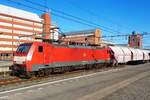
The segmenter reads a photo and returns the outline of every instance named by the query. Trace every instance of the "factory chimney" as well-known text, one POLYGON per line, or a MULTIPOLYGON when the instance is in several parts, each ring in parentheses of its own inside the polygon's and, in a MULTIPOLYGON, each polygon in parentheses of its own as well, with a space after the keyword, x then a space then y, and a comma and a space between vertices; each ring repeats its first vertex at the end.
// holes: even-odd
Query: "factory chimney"
POLYGON ((44 39, 50 39, 51 35, 50 29, 51 23, 51 19, 49 14, 48 13, 44 13, 42 16, 43 20, 44 18, 43 23, 44 23, 43 26, 43 34, 42 35, 44 39))

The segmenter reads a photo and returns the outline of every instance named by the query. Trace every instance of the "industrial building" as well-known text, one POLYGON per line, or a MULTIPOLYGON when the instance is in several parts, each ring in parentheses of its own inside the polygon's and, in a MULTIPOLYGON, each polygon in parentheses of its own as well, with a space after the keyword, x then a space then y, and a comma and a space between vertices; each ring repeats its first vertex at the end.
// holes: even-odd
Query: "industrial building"
POLYGON ((93 29, 89 30, 84 30, 80 31, 68 32, 65 33, 66 36, 60 39, 66 42, 72 42, 81 43, 88 44, 99 45, 101 42, 101 30, 99 29, 93 29))
POLYGON ((81 44, 80 43, 86 44, 95 45, 103 47, 106 47, 111 45, 115 45, 115 44, 109 41, 103 39, 102 36, 102 31, 99 29, 92 29, 88 30, 76 31, 69 32, 66 32, 64 37, 60 38, 62 41, 69 42, 73 42, 81 44))
POLYGON ((140 34, 133 32, 132 35, 129 36, 128 43, 130 47, 137 48, 142 48, 142 34, 140 34))

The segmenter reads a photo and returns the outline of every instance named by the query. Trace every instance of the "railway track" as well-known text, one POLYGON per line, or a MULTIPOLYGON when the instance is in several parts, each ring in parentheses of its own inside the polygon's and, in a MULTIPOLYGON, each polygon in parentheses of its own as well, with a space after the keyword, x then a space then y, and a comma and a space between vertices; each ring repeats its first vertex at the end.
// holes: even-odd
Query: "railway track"
POLYGON ((106 68, 95 68, 88 70, 83 70, 79 69, 81 70, 77 70, 70 72, 66 72, 62 74, 58 73, 48 75, 50 76, 38 77, 33 77, 29 79, 25 79, 16 77, 13 77, 9 76, 2 79, 0 79, 0 88, 1 86, 5 87, 17 84, 17 85, 20 84, 32 83, 36 83, 49 80, 55 80, 60 79, 67 78, 79 75, 83 75, 96 72, 100 71, 104 71, 113 69, 118 68, 122 68, 120 67, 108 67, 106 68))
POLYGON ((17 78, 13 78, 1 79, 0 82, 0 86, 5 85, 16 83, 22 81, 21 79, 16 77, 17 78))

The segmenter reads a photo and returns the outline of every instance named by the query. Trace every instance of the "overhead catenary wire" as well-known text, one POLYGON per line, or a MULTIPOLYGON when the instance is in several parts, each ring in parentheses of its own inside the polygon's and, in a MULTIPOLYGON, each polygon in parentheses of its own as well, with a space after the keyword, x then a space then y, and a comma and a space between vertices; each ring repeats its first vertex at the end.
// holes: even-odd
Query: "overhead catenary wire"
MULTIPOLYGON (((60 18, 64 18, 62 19, 68 20, 81 24, 91 27, 97 28, 97 25, 94 24, 90 22, 90 23, 87 21, 83 19, 82 21, 82 19, 72 15, 66 13, 58 10, 52 9, 53 11, 54 12, 50 12, 55 16, 56 16, 60 18)), ((27 5, 24 4, 14 0, 7 0, 13 2, 26 7, 38 10, 38 11, 45 12, 45 10, 42 10, 42 9, 27 5)), ((117 35, 105 36, 102 37, 105 38, 110 38, 108 37, 112 38, 113 36, 113 38, 116 37, 126 37, 130 35, 125 34, 119 35, 121 34, 117 35)), ((49 8, 43 5, 32 1, 27 0, 23 0, 29 2, 33 4, 35 4, 44 8, 49 9, 49 8)), ((114 33, 114 30, 113 32, 108 29, 103 29, 103 31, 110 32, 110 33, 114 33)), ((119 33, 118 31, 117 33, 119 33)))
POLYGON ((94 23, 87 20, 83 19, 79 17, 74 16, 70 14, 68 14, 64 12, 54 9, 52 9, 53 11, 67 16, 71 17, 84 22, 88 23, 101 28, 102 30, 106 29, 111 31, 114 32, 120 33, 120 32, 107 27, 94 23))
MULTIPOLYGON (((117 34, 119 35, 106 35, 102 37, 105 38, 106 36, 106 38, 119 37, 126 37, 131 35, 132 34, 127 34, 121 35, 117 34)), ((150 33, 146 32, 144 32, 140 34, 143 36, 148 35, 150 35, 150 33)))
MULTIPOLYGON (((90 22, 86 20, 80 18, 69 14, 62 11, 51 8, 50 9, 52 10, 58 13, 61 13, 68 16, 73 17, 77 19, 82 20, 86 22, 94 24, 100 27, 107 28, 105 29, 109 28, 108 29, 113 31, 116 32, 121 33, 119 31, 112 29, 101 25, 95 24, 97 23, 90 22)), ((34 4, 38 6, 42 7, 46 9, 49 9, 47 6, 47 4, 43 5, 36 2, 35 2, 28 0, 23 0, 29 3, 34 4)), ((83 10, 88 13, 92 16, 94 16, 98 18, 98 17, 95 13, 88 9, 88 10, 78 5, 76 5, 78 8, 82 8, 80 9, 83 10)), ((75 4, 71 1, 70 0, 66 1, 72 5, 75 6, 75 4), (72 4, 72 3, 73 3, 74 4, 72 4)), ((47 1, 48 0, 45 0, 45 4, 47 1)), ((116 24, 119 26, 120 26, 120 24, 116 24)), ((113 22, 111 21, 113 23, 115 22, 113 22)), ((121 24, 121 26, 122 26, 122 25, 121 24)), ((128 27, 128 29, 129 29, 129 28, 128 27)), ((110 22, 110 21, 109 21, 109 22, 110 22)))
MULTIPOLYGON (((96 15, 98 14, 96 14, 92 11, 89 9, 82 7, 71 0, 66 0, 67 2, 68 3, 75 7, 76 8, 77 8, 83 11, 96 18, 98 19, 100 18, 96 15)), ((114 24, 118 26, 124 26, 122 25, 117 23, 112 21, 113 20, 108 19, 107 23, 108 22, 114 24)), ((133 29, 126 27, 122 27, 125 29, 131 30, 133 29)))
MULTIPOLYGON (((106 27, 101 25, 99 25, 95 23, 89 21, 78 17, 72 15, 59 10, 58 10, 51 8, 50 7, 51 10, 57 13, 61 13, 60 14, 68 16, 74 18, 78 20, 83 21, 87 23, 91 24, 97 27, 99 26, 101 29, 102 27, 106 29, 105 30, 103 29, 105 32, 106 30, 107 29, 112 31, 106 31, 109 32, 113 31, 116 32, 121 33, 117 31, 106 27)), ((49 9, 49 8, 43 5, 36 3, 32 1, 27 0, 23 0, 30 3, 35 4, 44 8, 49 9)), ((55 13, 55 15, 56 15, 56 14, 55 13)), ((65 17, 65 19, 66 19, 66 18, 65 17)))
MULTIPOLYGON (((53 12, 52 14, 58 17, 60 17, 64 19, 72 21, 78 23, 86 25, 90 27, 92 27, 96 28, 96 26, 85 23, 75 19, 69 18, 65 16, 58 14, 57 14, 53 12)), ((32 8, 33 9, 40 10, 38 11, 44 12, 45 12, 45 11, 38 8, 27 5, 23 4, 19 2, 17 2, 13 0, 9 0, 7 1, 11 1, 23 6, 32 8)), ((106 30, 104 31, 111 32, 107 30, 106 30)), ((61 33, 63 32, 58 32, 61 33)), ((43 5, 43 7, 44 7, 44 6, 43 5)))
MULTIPOLYGON (((94 26, 80 21, 70 18, 67 17, 53 12, 50 12, 55 16, 60 17, 64 19, 72 21, 78 23, 86 25, 91 27, 95 27, 94 26)), ((46 12, 44 10, 34 7, 27 5, 21 3, 13 0, 8 0, 6 1, 10 1, 23 6, 33 9, 43 12, 46 12)))
MULTIPOLYGON (((74 16, 70 14, 66 13, 62 11, 51 8, 50 9, 53 11, 50 13, 55 12, 54 16, 55 15, 56 17, 56 13, 58 13, 64 15, 68 17, 70 17, 74 19, 79 20, 81 23, 81 21, 85 23, 92 24, 91 25, 96 27, 100 27, 100 30, 101 28, 104 32, 105 31, 112 33, 122 33, 120 32, 115 30, 104 26, 102 25, 97 24, 87 20, 83 19, 79 17, 74 16), (108 30, 109 30, 110 31, 108 31, 108 30)), ((23 0, 25 1, 32 4, 42 7, 45 9, 49 9, 49 8, 43 5, 29 0, 23 0)), ((43 10, 42 10, 43 12, 45 11, 43 10)), ((12 1, 14 0, 10 0, 12 1)), ((15 0, 14 2, 16 2, 15 0)), ((68 20, 70 20, 69 18, 68 20)), ((76 20, 75 22, 77 22, 76 20)), ((86 25, 88 24, 84 24, 86 25)), ((60 17, 60 16, 59 15, 59 17, 60 17)), ((62 18, 62 17, 61 16, 61 18, 62 18)), ((65 17, 65 19, 66 19, 66 18, 65 17)), ((83 24, 84 23, 82 23, 82 24, 83 24)))
MULTIPOLYGON (((74 19, 66 17, 67 16, 62 15, 52 12, 52 14, 58 17, 68 20, 81 24, 94 28, 97 28, 97 26, 84 22, 83 22, 79 20, 74 19)), ((112 33, 114 32, 104 29, 101 30, 111 33, 112 33)))
POLYGON ((46 12, 44 10, 31 6, 27 5, 17 1, 13 0, 6 0, 14 3, 15 3, 19 5, 21 5, 25 7, 37 10, 41 12, 46 12))

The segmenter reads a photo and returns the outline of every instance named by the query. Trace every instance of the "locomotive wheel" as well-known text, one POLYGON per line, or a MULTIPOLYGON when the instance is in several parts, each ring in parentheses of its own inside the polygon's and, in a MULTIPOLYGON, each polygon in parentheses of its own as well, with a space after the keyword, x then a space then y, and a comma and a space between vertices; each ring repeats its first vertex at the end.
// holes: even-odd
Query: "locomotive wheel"
POLYGON ((89 64, 88 66, 87 64, 87 67, 89 70, 93 68, 93 65, 89 64))
POLYGON ((63 66, 61 69, 61 73, 65 73, 65 68, 63 66))
POLYGON ((71 70, 71 66, 66 66, 64 70, 64 72, 70 72, 71 70))
POLYGON ((45 75, 47 76, 51 74, 51 69, 45 69, 45 75))
POLYGON ((98 69, 100 65, 96 64, 94 64, 93 67, 94 69, 98 69))
POLYGON ((88 70, 90 70, 89 65, 85 65, 85 69, 88 70))
POLYGON ((29 78, 27 79, 34 77, 35 74, 32 72, 33 73, 30 72, 26 72, 25 76, 27 77, 25 78, 29 78))
POLYGON ((38 76, 41 77, 43 77, 45 74, 44 70, 39 70, 38 72, 38 76))

